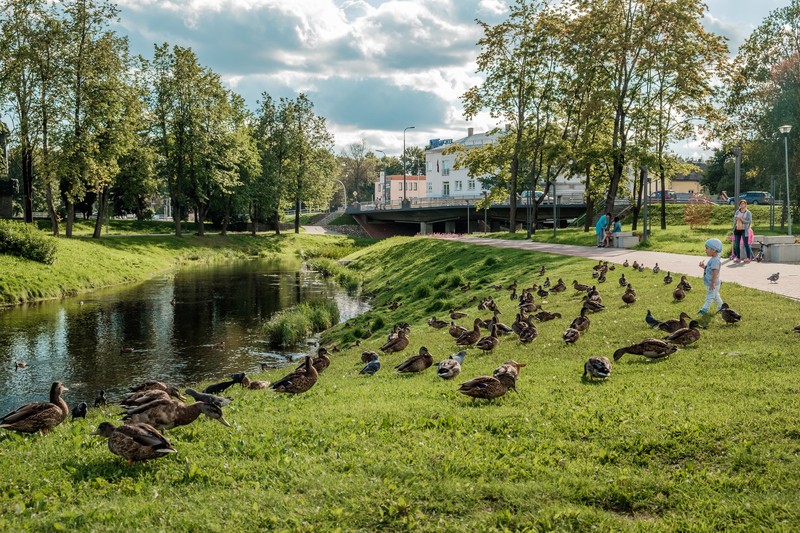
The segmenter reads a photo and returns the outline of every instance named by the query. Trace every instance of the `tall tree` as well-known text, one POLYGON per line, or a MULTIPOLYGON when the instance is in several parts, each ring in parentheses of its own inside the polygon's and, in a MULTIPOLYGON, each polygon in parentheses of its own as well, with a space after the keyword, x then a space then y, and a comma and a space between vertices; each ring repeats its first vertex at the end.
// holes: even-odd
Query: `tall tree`
POLYGON ((339 157, 341 165, 342 180, 345 184, 348 190, 356 192, 359 198, 368 198, 372 196, 375 179, 377 172, 376 168, 383 168, 376 166, 378 162, 370 151, 365 139, 359 142, 352 143, 344 148, 339 157))

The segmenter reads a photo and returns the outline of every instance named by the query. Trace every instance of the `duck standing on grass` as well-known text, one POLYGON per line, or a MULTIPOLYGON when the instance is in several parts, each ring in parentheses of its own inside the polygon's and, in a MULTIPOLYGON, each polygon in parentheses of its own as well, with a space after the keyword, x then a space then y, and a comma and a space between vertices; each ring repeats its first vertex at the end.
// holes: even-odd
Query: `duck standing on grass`
POLYGON ((510 390, 517 392, 516 387, 516 379, 513 374, 505 373, 496 378, 491 376, 480 376, 464 383, 459 387, 458 392, 474 398, 492 400, 503 396, 510 390))
POLYGON ((171 453, 176 453, 175 449, 167 439, 154 427, 145 423, 134 423, 126 424, 116 427, 109 422, 102 422, 93 434, 108 437, 108 447, 111 452, 127 460, 129 465, 137 461, 145 461, 162 457, 171 453))
POLYGON ((721 316, 724 322, 728 324, 732 324, 739 323, 742 318, 740 314, 735 310, 729 307, 728 303, 723 303, 718 312, 721 316))
POLYGON ((638 343, 616 350, 613 356, 614 361, 618 361, 625 353, 644 356, 648 358, 655 359, 663 358, 677 351, 676 347, 660 339, 648 338, 638 343))
POLYGON ((610 376, 612 365, 608 358, 601 356, 591 356, 586 362, 584 366, 584 371, 582 377, 584 378, 588 375, 591 381, 595 378, 602 379, 606 379, 610 376))
POLYGON ((418 373, 423 371, 433 365, 433 357, 425 346, 419 348, 419 354, 411 357, 395 367, 398 373, 418 373))
POLYGON ((699 326, 699 322, 695 320, 692 320, 687 328, 681 328, 663 339, 670 343, 685 346, 693 343, 699 340, 700 336, 699 326))
POLYGON ((302 372, 296 371, 272 383, 269 387, 277 392, 295 394, 306 392, 314 386, 318 381, 319 375, 313 364, 312 356, 305 356, 305 364, 302 372))
POLYGON ((462 350, 456 354, 452 355, 447 359, 444 360, 439 363, 437 369, 437 375, 441 378, 447 380, 455 378, 461 371, 464 357, 466 356, 466 351, 462 350))
POLYGON ((368 375, 372 376, 380 370, 381 366, 379 359, 379 355, 374 352, 364 352, 369 354, 369 358, 366 365, 361 369, 360 374, 368 375))
POLYGON ((196 420, 200 414, 204 414, 208 417, 217 420, 225 426, 230 427, 229 423, 224 419, 222 410, 219 406, 202 402, 196 402, 188 406, 176 400, 168 399, 162 399, 140 406, 128 409, 122 419, 127 423, 142 423, 149 424, 161 431, 188 424, 196 420))
POLYGON ((69 413, 69 407, 60 395, 68 389, 60 382, 55 382, 51 385, 49 402, 33 402, 23 405, 0 419, 0 428, 21 432, 30 433, 41 431, 45 433, 54 428, 64 421, 69 413))

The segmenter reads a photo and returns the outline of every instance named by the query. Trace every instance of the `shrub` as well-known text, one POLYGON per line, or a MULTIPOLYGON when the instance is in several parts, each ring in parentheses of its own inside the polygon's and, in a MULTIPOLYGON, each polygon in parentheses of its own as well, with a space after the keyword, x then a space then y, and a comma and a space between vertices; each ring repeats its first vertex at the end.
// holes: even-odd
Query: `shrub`
POLYGON ((328 300, 319 302, 303 303, 291 309, 275 314, 270 321, 263 326, 264 333, 267 335, 269 343, 274 346, 288 346, 297 345, 305 341, 311 334, 323 331, 338 323, 340 314, 336 303, 328 300))
POLYGON ((699 227, 707 227, 713 211, 713 204, 708 198, 703 195, 693 195, 684 209, 684 220, 689 226, 692 229, 699 227))
POLYGON ((431 286, 427 284, 422 284, 416 287, 413 292, 413 296, 417 299, 421 299, 426 298, 430 296, 433 290, 431 286))
POLYGON ((56 258, 57 244, 54 238, 42 234, 32 226, 22 223, 6 221, 0 221, 0 253, 14 256, 46 264, 53 264, 56 258))

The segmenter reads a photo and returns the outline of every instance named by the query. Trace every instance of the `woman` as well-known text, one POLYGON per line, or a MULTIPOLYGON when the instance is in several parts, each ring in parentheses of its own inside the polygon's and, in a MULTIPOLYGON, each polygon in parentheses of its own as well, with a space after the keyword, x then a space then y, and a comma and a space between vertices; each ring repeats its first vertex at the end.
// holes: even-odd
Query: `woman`
POLYGON ((752 224, 752 213, 747 208, 747 200, 740 200, 738 207, 734 215, 733 227, 734 233, 733 245, 734 244, 733 258, 736 263, 740 262, 740 240, 744 242, 746 256, 744 260, 746 264, 751 261, 753 256, 748 237, 750 227, 752 224))

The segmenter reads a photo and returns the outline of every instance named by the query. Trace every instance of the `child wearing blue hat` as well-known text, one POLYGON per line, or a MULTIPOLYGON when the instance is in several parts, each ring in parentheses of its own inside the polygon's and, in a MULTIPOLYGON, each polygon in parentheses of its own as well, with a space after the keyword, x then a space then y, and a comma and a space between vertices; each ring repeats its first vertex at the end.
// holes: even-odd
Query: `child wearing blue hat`
POLYGON ((719 309, 724 303, 719 293, 720 283, 720 273, 721 263, 719 255, 722 250, 722 243, 719 239, 711 238, 705 242, 705 250, 706 256, 710 258, 707 263, 701 260, 699 266, 704 269, 703 281, 706 288, 706 299, 704 305, 698 312, 700 314, 707 314, 711 305, 714 301, 719 309))

